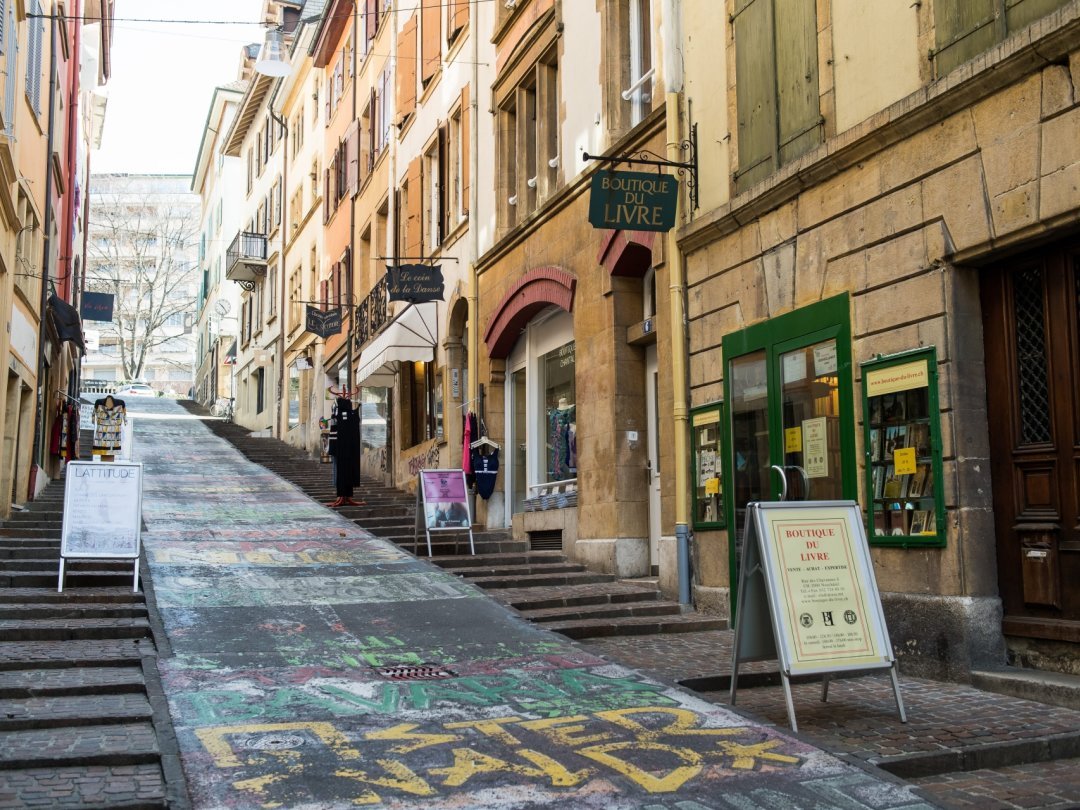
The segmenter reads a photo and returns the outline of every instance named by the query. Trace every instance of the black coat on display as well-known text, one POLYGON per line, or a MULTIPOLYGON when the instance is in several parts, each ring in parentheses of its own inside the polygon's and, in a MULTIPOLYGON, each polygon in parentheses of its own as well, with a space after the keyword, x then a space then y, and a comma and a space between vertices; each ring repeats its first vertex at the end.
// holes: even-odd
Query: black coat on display
POLYGON ((351 401, 345 398, 337 398, 331 417, 328 453, 334 458, 334 480, 337 496, 342 497, 352 497, 355 486, 360 482, 360 466, 361 438, 359 413, 353 407, 351 401))

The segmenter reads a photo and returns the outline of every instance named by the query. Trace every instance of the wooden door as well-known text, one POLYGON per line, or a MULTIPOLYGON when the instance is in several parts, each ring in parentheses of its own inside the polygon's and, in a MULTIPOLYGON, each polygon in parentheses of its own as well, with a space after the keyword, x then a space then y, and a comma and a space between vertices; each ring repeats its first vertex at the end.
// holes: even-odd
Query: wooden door
POLYGON ((999 584, 1005 615, 1003 631, 1009 635, 1080 642, 1080 383, 1080 245, 1074 244, 1005 262, 983 275, 982 293, 990 436, 999 584))

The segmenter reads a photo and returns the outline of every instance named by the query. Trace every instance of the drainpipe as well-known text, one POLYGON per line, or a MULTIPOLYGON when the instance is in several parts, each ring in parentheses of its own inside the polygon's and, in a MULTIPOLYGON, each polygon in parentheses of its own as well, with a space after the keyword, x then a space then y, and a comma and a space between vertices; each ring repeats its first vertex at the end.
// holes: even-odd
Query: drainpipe
POLYGON ((479 383, 479 346, 478 275, 476 265, 479 253, 478 175, 479 161, 479 123, 478 119, 479 73, 478 0, 471 0, 469 31, 472 61, 471 70, 471 84, 469 102, 470 132, 469 155, 470 184, 469 197, 470 266, 467 300, 469 325, 467 350, 469 389, 466 395, 467 401, 474 402, 478 399, 479 383))
POLYGON ((48 290, 51 279, 50 254, 53 245, 50 235, 53 224, 52 201, 54 190, 52 163, 56 124, 54 112, 57 76, 57 20, 50 18, 50 52, 47 137, 47 147, 45 159, 45 172, 46 176, 43 227, 44 237, 42 263, 38 357, 37 368, 38 412, 35 427, 33 451, 33 462, 30 472, 27 498, 32 500, 35 493, 37 475, 44 467, 44 441, 48 401, 46 392, 45 369, 45 349, 48 290))
MULTIPOLYGON (((685 270, 675 228, 665 234, 665 258, 668 268, 671 312, 675 488, 675 521, 679 599, 682 604, 690 604, 692 600, 691 587, 689 513, 690 494, 688 473, 690 468, 689 445, 686 310, 686 285, 685 270)), ((677 162, 685 160, 679 147, 682 140, 680 121, 680 104, 683 81, 678 0, 663 0, 663 28, 664 78, 666 86, 666 127, 667 159, 677 162)), ((678 196, 677 223, 681 218, 684 196, 678 196)))
POLYGON ((283 440, 285 436, 284 424, 287 413, 287 406, 284 393, 285 367, 284 369, 285 349, 286 290, 287 245, 289 239, 287 193, 288 189, 287 176, 289 163, 288 154, 289 131, 286 120, 277 114, 274 109, 277 92, 281 85, 280 79, 268 103, 268 111, 275 124, 281 126, 283 133, 282 145, 283 153, 282 163, 281 220, 281 253, 279 283, 278 337, 276 341, 277 371, 276 387, 277 401, 276 437, 283 440))
MULTIPOLYGON (((353 389, 354 375, 354 339, 358 309, 355 300, 355 254, 356 202, 355 194, 350 188, 350 225, 348 262, 346 284, 346 298, 349 314, 349 328, 346 336, 347 346, 347 389, 352 397, 356 397, 353 389)), ((352 74, 351 104, 352 110, 351 120, 346 132, 357 122, 357 83, 358 21, 360 14, 355 12, 352 16, 352 52, 350 69, 352 74)), ((346 155, 347 162, 355 159, 358 164, 353 176, 359 179, 359 149, 356 155, 346 155)), ((359 146, 360 134, 357 130, 357 145, 359 146)), ((358 13, 358 5, 355 9, 358 13)))

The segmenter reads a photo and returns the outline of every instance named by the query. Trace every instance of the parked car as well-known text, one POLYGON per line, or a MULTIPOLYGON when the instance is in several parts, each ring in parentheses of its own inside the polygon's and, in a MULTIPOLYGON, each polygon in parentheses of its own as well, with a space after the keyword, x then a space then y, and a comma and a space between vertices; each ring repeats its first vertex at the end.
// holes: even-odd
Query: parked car
POLYGON ((151 386, 144 384, 134 383, 120 386, 115 393, 118 396, 148 396, 155 397, 159 394, 151 386))

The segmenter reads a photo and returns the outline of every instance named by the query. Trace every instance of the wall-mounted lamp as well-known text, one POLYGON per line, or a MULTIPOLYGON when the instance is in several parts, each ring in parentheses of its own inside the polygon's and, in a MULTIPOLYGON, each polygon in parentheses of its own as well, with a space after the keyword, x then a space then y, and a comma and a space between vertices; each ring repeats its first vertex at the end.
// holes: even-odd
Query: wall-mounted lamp
POLYGON ((255 71, 263 75, 274 77, 284 77, 289 75, 291 68, 285 55, 283 46, 284 38, 283 31, 276 29, 269 29, 266 34, 265 40, 254 67, 255 71))

